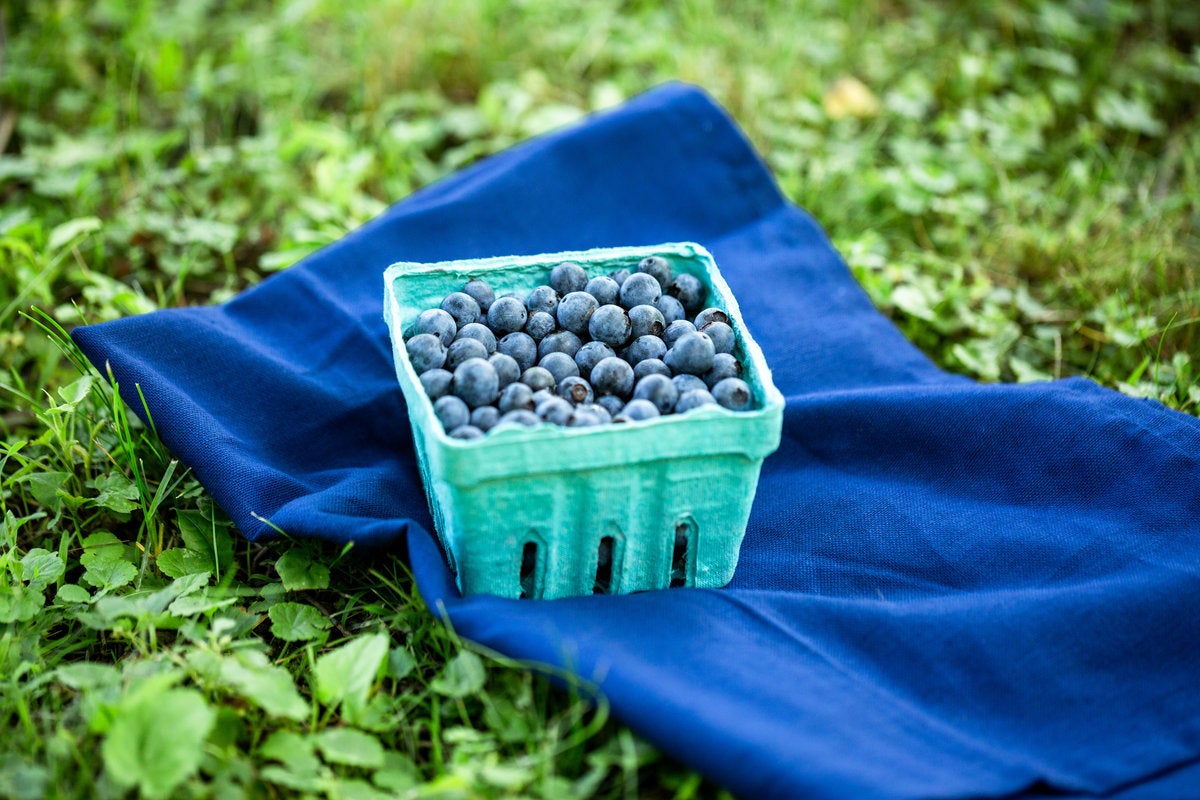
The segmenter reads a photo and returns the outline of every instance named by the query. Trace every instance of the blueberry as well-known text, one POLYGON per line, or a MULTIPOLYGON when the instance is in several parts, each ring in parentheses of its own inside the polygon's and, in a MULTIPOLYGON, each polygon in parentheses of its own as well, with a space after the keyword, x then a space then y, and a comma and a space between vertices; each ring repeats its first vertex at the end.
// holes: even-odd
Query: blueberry
POLYGON ((692 315, 702 308, 706 294, 703 284, 696 276, 686 273, 681 273, 675 277, 666 288, 667 294, 677 299, 685 310, 687 314, 692 315))
POLYGON ((583 405, 575 408, 571 416, 567 422, 567 427, 590 427, 605 424, 606 420, 596 411, 600 407, 593 405, 583 405))
POLYGON ((671 377, 670 370, 662 360, 655 358, 648 358, 638 362, 634 368, 634 376, 635 382, 650 374, 659 374, 667 377, 671 377))
POLYGON ((471 412, 469 424, 486 433, 489 430, 496 424, 500 416, 500 412, 495 406, 488 405, 478 407, 471 412))
POLYGON ((752 396, 750 388, 746 382, 738 378, 730 377, 719 381, 713 388, 711 394, 717 404, 734 411, 743 411, 749 408, 752 400, 752 396))
POLYGON ((725 311, 714 307, 709 307, 700 312, 694 319, 694 324, 697 330, 702 330, 704 326, 711 322, 720 322, 728 324, 729 318, 725 311))
POLYGON ((453 317, 445 311, 439 308, 425 310, 419 315, 414 326, 414 334, 427 333, 436 335, 444 346, 448 346, 454 339, 458 330, 458 326, 453 317))
POLYGON ((552 316, 556 314, 559 302, 559 294, 553 287, 543 284, 534 288, 526 297, 526 306, 529 313, 542 312, 547 313, 552 316))
POLYGON ((517 382, 508 385, 500 394, 498 402, 499 411, 506 413, 510 411, 520 409, 533 410, 536 404, 533 399, 533 390, 523 382, 517 382))
POLYGON ((719 382, 727 378, 740 378, 742 373, 742 367, 733 355, 726 353, 717 353, 714 358, 713 367, 703 375, 704 382, 710 390, 719 382))
POLYGON ((450 437, 463 440, 469 440, 483 438, 484 432, 476 426, 470 424, 466 424, 458 427, 450 433, 450 437))
POLYGON ((561 352, 574 357, 583 344, 581 338, 570 331, 564 331, 554 332, 541 340, 537 346, 537 354, 539 359, 552 352, 561 352))
POLYGON ((563 297, 572 292, 580 292, 584 290, 588 281, 586 273, 578 263, 568 261, 559 264, 552 269, 550 277, 550 285, 563 297))
POLYGON ((633 273, 627 268, 621 268, 610 273, 609 277, 620 287, 624 282, 633 273))
POLYGON ((709 336, 713 343, 716 353, 732 353, 735 345, 735 338, 733 330, 727 323, 716 321, 712 321, 707 324, 700 330, 709 336))
POLYGON ((688 374, 680 374, 675 376, 671 379, 678 391, 680 395, 688 391, 695 390, 707 390, 707 384, 700 378, 696 376, 688 374))
POLYGON ((538 425, 541 421, 533 412, 525 409, 518 409, 503 414, 497 422, 497 426, 508 424, 514 424, 529 427, 538 425))
POLYGON ((555 399, 562 400, 553 393, 552 388, 537 389, 532 395, 535 407, 535 410, 548 400, 555 399))
POLYGON ((449 394, 453 377, 452 373, 444 369, 432 369, 420 374, 420 381, 426 393, 432 401, 449 394))
POLYGON ((469 423, 470 410, 466 403, 458 397, 453 395, 448 395, 438 399, 434 404, 434 412, 439 421, 447 432, 469 423))
POLYGON ((539 365, 550 372, 554 379, 554 385, 557 386, 564 378, 573 376, 578 377, 580 373, 578 366, 572 357, 564 353, 549 353, 539 361, 539 365))
POLYGON ((510 356, 502 353, 494 353, 487 359, 495 370, 499 380, 498 386, 502 390, 507 386, 519 380, 522 370, 517 361, 510 356))
POLYGON ((616 416, 623 409, 625 402, 623 399, 614 395, 602 395, 596 398, 596 404, 604 408, 609 414, 610 418, 616 416))
POLYGON ((640 261, 637 267, 639 272, 651 275, 661 287, 665 287, 669 285, 672 279, 672 272, 670 262, 660 256, 650 256, 640 261))
POLYGON ((658 300, 655 305, 663 317, 667 324, 669 324, 675 321, 685 319, 686 313, 682 305, 674 298, 668 295, 664 294, 658 300))
POLYGON ((600 341, 592 341, 584 344, 575 355, 575 361, 579 368, 581 376, 590 379, 590 374, 595 365, 602 360, 617 355, 612 348, 600 341))
POLYGON ((495 295, 494 291, 490 285, 481 279, 472 279, 467 282, 462 291, 474 299, 483 313, 487 312, 491 304, 495 299, 495 295))
POLYGON ((634 273, 621 285, 620 294, 620 304, 628 309, 638 305, 653 305, 661 295, 661 288, 657 281, 651 275, 644 273, 634 273))
POLYGON ((566 376, 558 383, 556 392, 559 396, 576 404, 594 402, 594 392, 588 381, 578 376, 566 376))
POLYGON ((536 405, 536 414, 539 419, 560 426, 566 425, 574 411, 574 404, 560 397, 552 397, 536 405))
POLYGON ((452 292, 443 299, 440 307, 452 317, 459 329, 467 324, 478 321, 480 314, 479 304, 469 295, 462 292, 452 292))
POLYGON ((668 324, 667 328, 663 335, 663 338, 668 347, 672 346, 683 334, 688 333, 695 332, 696 328, 692 322, 685 320, 678 320, 668 324))
POLYGON ((577 415, 581 410, 593 415, 599 419, 599 424, 611 424, 613 414, 604 406, 596 402, 597 403, 585 404, 575 407, 577 415))
POLYGON ((715 352, 713 341, 704 333, 699 331, 694 333, 686 333, 677 340, 663 358, 664 362, 677 374, 684 373, 695 375, 702 375, 712 368, 715 352))
POLYGON ((417 373, 421 374, 429 370, 442 367, 447 359, 447 350, 436 335, 428 333, 421 333, 410 338, 406 344, 406 349, 411 363, 417 373))
POLYGON ((582 290, 564 295, 559 304, 557 315, 557 320, 561 328, 580 336, 586 335, 590 318, 598 306, 594 297, 582 290))
POLYGON ((501 338, 497 344, 497 351, 514 359, 523 371, 537 363, 538 353, 538 346, 528 334, 521 332, 512 332, 501 338))
POLYGON ((523 331, 532 338, 535 342, 539 342, 546 336, 554 332, 557 328, 557 321, 553 315, 544 311, 538 311, 530 314, 523 331))
POLYGON ((452 371, 465 361, 471 358, 487 359, 488 353, 484 344, 475 339, 456 339, 447 349, 447 353, 445 361, 445 368, 452 371))
POLYGON ((622 397, 627 397, 634 386, 634 371, 627 361, 615 357, 608 357, 597 363, 591 372, 590 381, 596 393, 603 395, 616 395, 622 397))
POLYGON ((663 359, 668 351, 666 346, 661 338, 651 335, 646 335, 637 338, 624 351, 623 356, 630 364, 634 366, 647 359, 663 359))
POLYGON ((496 338, 493 332, 486 325, 477 322, 466 325, 459 329, 455 340, 469 338, 475 339, 484 345, 489 355, 495 352, 496 348, 496 338))
POLYGON ((632 328, 630 338, 635 339, 642 336, 649 335, 661 337, 665 330, 666 321, 661 313, 653 305, 638 305, 631 308, 628 312, 632 328))
POLYGON ((660 414, 668 414, 674 409, 679 393, 671 379, 661 375, 651 374, 638 381, 633 390, 633 399, 638 400, 647 400, 654 404, 660 414))
POLYGON ((535 366, 524 370, 520 381, 536 392, 540 390, 553 388, 556 384, 554 377, 546 368, 535 366))
POLYGON ((498 299, 491 305, 487 315, 487 321, 489 326, 498 333, 503 334, 519 331, 525 326, 528 318, 528 311, 520 298, 512 296, 506 296, 498 299))
POLYGON ((498 386, 499 380, 496 371, 487 360, 480 358, 469 358, 462 363, 454 370, 453 393, 473 408, 490 404, 496 400, 499 391, 498 386))
POLYGON ((589 280, 585 287, 584 291, 592 295, 600 306, 616 303, 619 293, 619 284, 609 276, 597 276, 589 280))
POLYGON ((706 405, 715 404, 716 402, 712 394, 705 389, 694 389, 681 394, 675 408, 676 414, 682 414, 701 406, 706 405))
POLYGON ((609 304, 601 306, 595 310, 590 319, 588 329, 593 339, 614 347, 620 347, 625 345, 631 337, 633 328, 631 317, 632 312, 627 312, 622 306, 609 304))
POLYGON ((660 416, 659 408, 651 401, 639 398, 630 401, 613 419, 613 423, 625 423, 650 419, 660 416))

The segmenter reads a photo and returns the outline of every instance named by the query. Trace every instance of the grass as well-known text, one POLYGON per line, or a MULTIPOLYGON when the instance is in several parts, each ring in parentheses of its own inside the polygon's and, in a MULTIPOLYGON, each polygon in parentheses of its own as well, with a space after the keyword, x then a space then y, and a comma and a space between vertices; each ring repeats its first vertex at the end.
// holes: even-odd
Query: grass
POLYGON ((476 159, 674 77, 705 85, 741 122, 789 195, 821 221, 876 304, 942 366, 987 381, 1080 376, 1196 414, 1200 239, 1200 132, 1192 99, 1200 89, 1200 10, 1185 2, 934 2, 926 0, 776 2, 735 10, 714 1, 561 3, 448 0, 442 4, 319 0, 161 3, 63 0, 0 4, 4 33, 0 101, 0 797, 334 797, 698 797, 721 791, 653 750, 587 699, 588 687, 554 690, 544 676, 467 646, 429 617, 400 561, 368 562, 306 542, 251 546, 237 535, 194 478, 118 400, 104 377, 74 352, 63 329, 163 307, 220 302, 365 222, 392 201, 476 159))

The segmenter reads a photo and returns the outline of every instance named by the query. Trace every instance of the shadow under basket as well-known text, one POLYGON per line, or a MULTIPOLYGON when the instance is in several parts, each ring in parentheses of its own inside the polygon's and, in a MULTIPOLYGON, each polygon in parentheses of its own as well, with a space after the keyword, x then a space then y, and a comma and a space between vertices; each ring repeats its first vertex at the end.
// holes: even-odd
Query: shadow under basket
POLYGON ((489 593, 510 598, 556 598, 601 593, 620 594, 679 586, 722 587, 732 579, 764 458, 780 445, 783 403, 759 348, 743 324, 736 302, 707 250, 693 242, 433 263, 395 263, 385 272, 385 318, 390 329, 397 375, 408 406, 418 462, 434 523, 445 555, 463 595, 489 593), (475 440, 451 439, 443 429, 407 355, 403 339, 418 315, 473 278, 485 279, 500 295, 513 291, 522 295, 548 281, 551 268, 566 260, 580 264, 590 277, 630 268, 649 255, 666 257, 675 273, 688 272, 698 277, 708 290, 706 306, 724 309, 736 336, 735 352, 755 399, 751 411, 735 412, 713 405, 645 421, 580 428, 502 426, 475 440))

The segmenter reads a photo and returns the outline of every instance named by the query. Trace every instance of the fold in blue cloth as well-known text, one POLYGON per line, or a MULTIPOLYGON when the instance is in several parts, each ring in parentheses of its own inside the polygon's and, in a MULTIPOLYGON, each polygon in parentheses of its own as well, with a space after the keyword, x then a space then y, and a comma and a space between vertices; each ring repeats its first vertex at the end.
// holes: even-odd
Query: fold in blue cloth
POLYGON ((616 715, 656 745, 744 797, 1200 797, 1200 420, 1078 380, 1022 385, 982 385, 937 369, 874 309, 812 218, 783 200, 762 164, 723 112, 696 88, 670 84, 560 133, 533 140, 416 193, 358 231, 220 307, 171 310, 75 330, 74 338, 94 363, 108 364, 135 410, 139 384, 160 435, 251 539, 272 534, 260 516, 293 535, 377 545, 406 544, 421 594, 465 636, 511 656, 567 668, 600 684, 616 715), (735 579, 725 590, 678 590, 540 602, 459 596, 434 541, 381 313, 382 272, 389 263, 695 240, 713 251, 787 399, 781 449, 766 461, 735 579))

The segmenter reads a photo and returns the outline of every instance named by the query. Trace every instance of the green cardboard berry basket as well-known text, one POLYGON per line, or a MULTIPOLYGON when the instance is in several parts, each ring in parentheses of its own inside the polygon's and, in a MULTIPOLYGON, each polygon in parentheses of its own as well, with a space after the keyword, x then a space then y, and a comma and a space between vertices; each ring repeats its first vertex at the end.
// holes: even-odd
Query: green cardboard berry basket
POLYGON ((783 403, 760 350, 743 323, 736 301, 709 253, 694 242, 431 263, 396 263, 385 271, 385 318, 390 330, 397 377, 407 402, 417 458, 433 520, 447 559, 463 594, 489 593, 505 597, 556 598, 601 593, 626 593, 679 586, 718 588, 729 583, 735 570, 763 460, 780 445, 783 403), (550 269, 565 260, 581 264, 590 277, 630 268, 651 254, 668 258, 674 271, 695 274, 710 292, 706 304, 725 310, 737 339, 736 353, 755 398, 753 410, 736 413, 714 405, 640 422, 580 428, 502 426, 475 440, 454 440, 445 433, 407 355, 403 339, 418 315, 473 278, 485 279, 500 294, 526 292, 549 281, 550 269))

